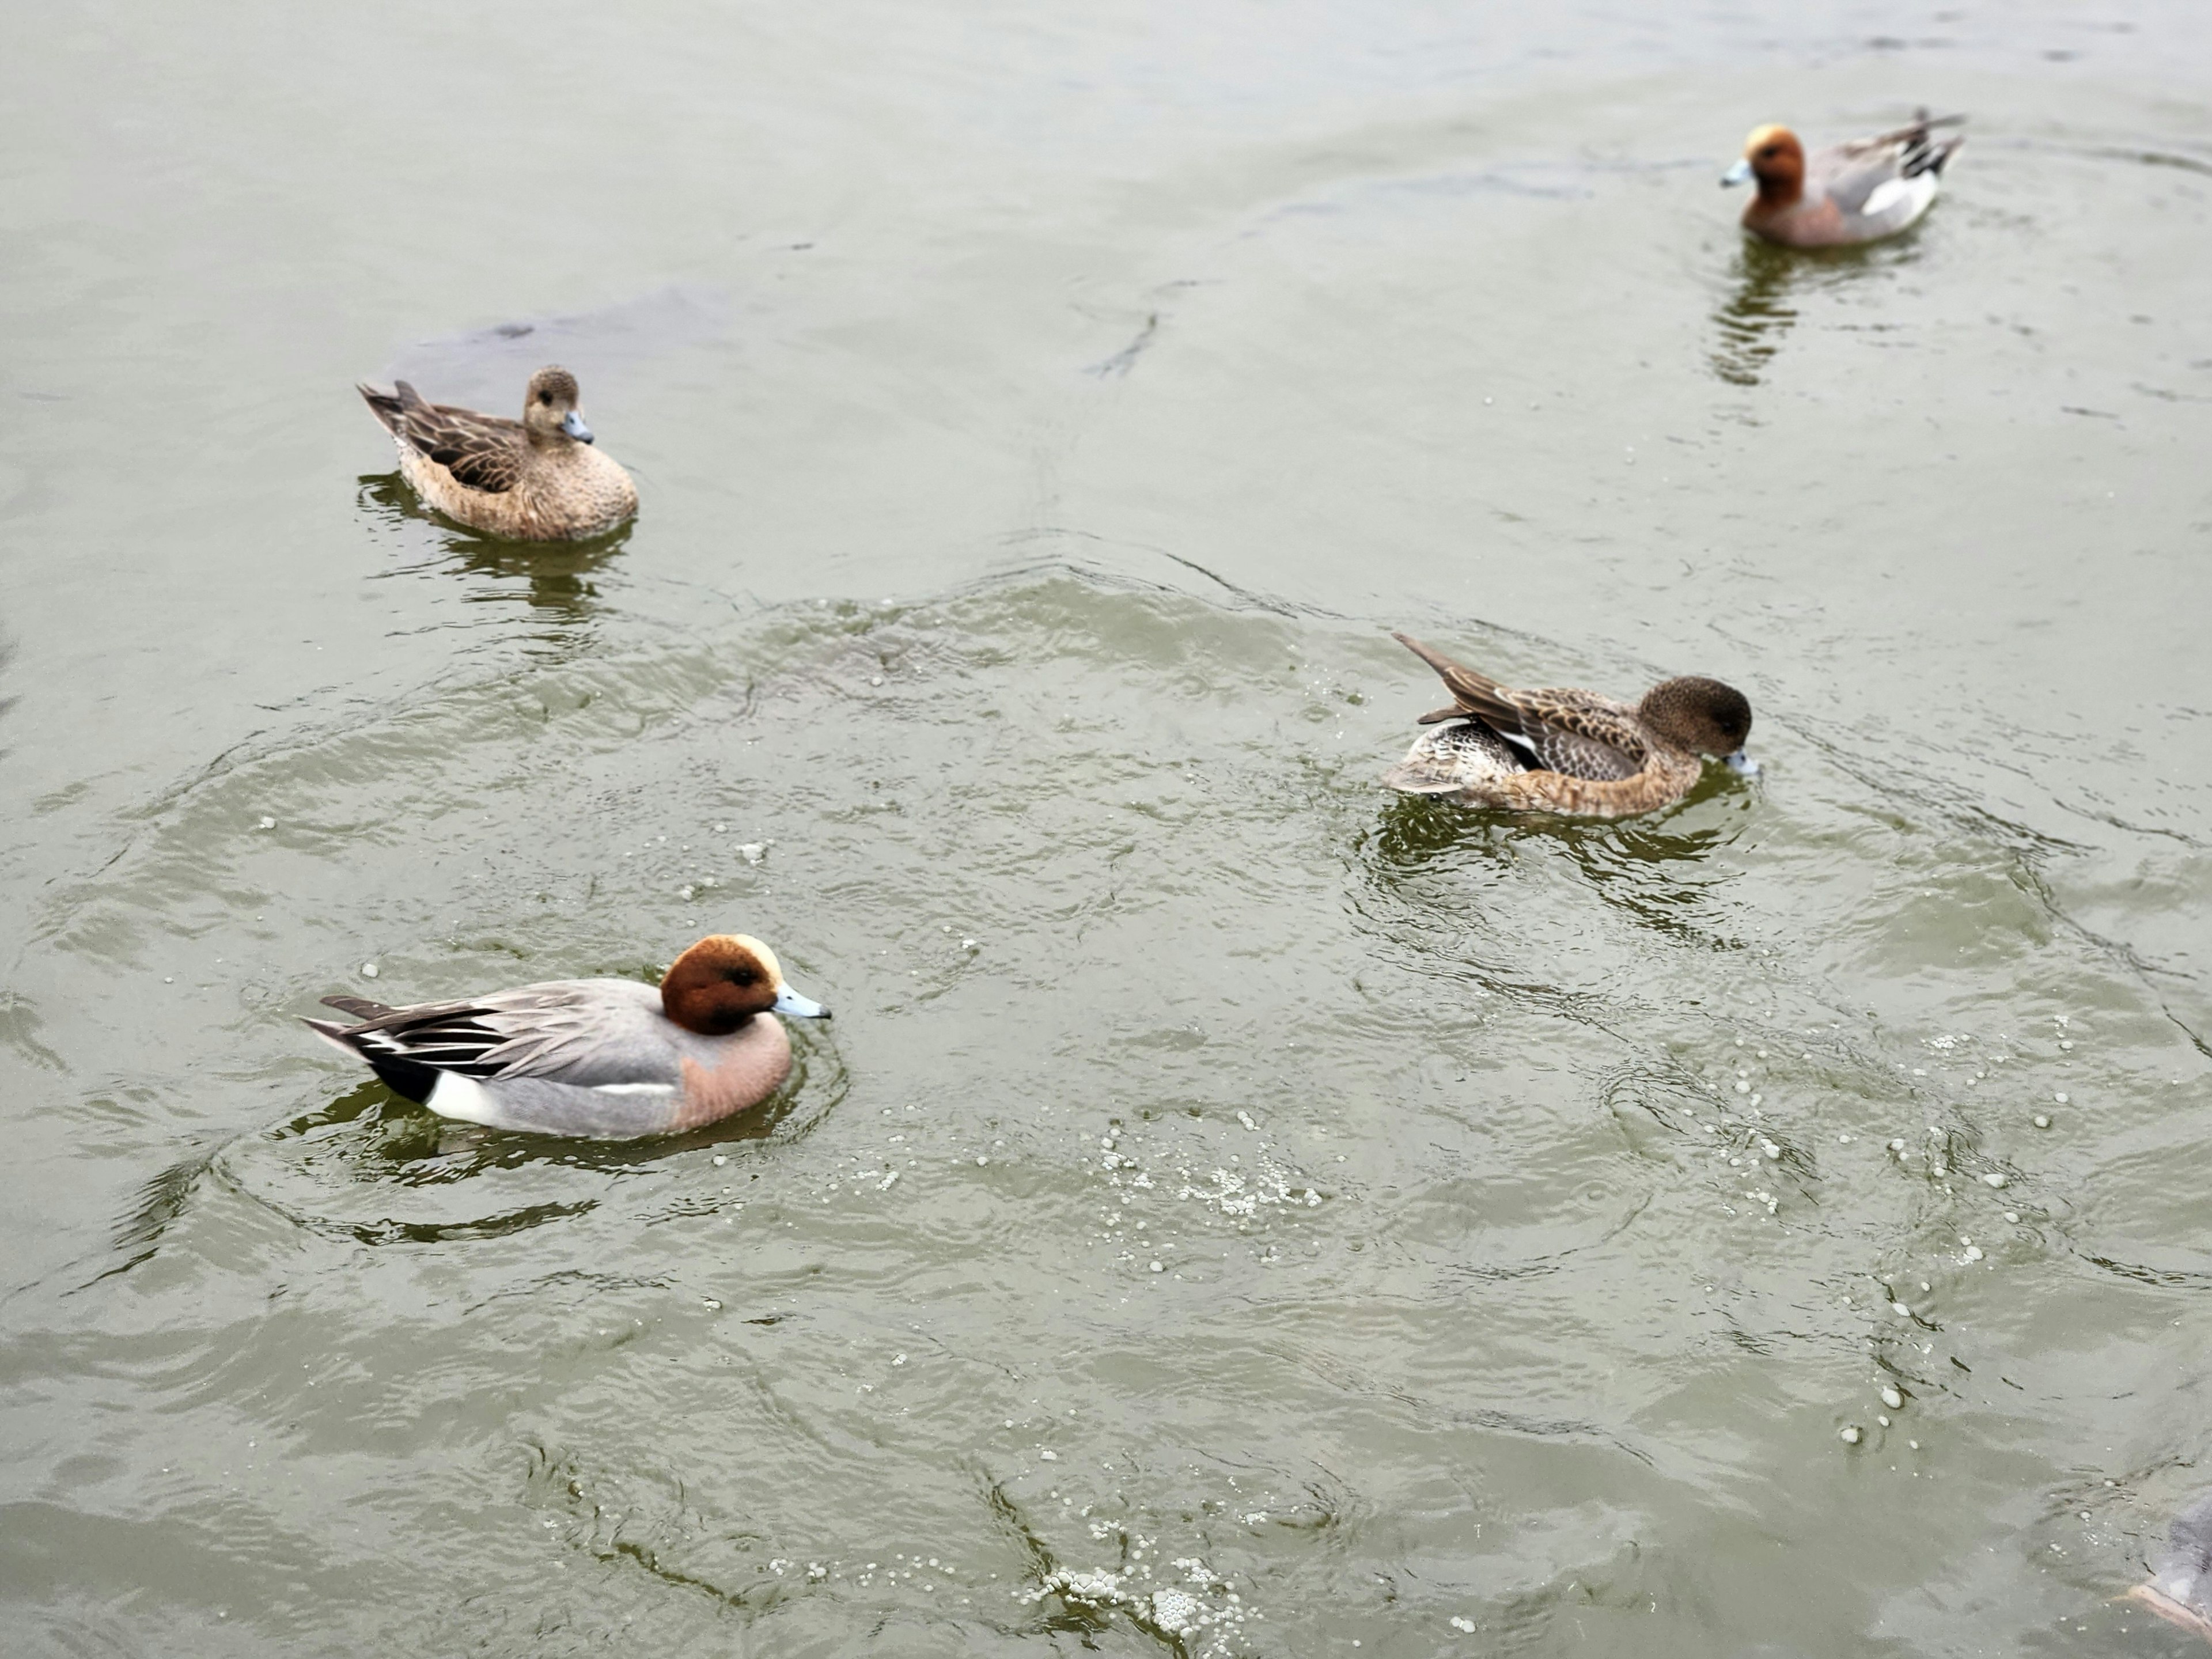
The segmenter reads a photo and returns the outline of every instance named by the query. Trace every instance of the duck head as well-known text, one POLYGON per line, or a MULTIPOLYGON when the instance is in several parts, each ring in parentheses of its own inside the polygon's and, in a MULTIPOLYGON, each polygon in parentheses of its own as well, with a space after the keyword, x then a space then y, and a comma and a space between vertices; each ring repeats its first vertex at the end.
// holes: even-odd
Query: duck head
POLYGON ((532 375, 526 391, 523 424, 534 442, 562 438, 587 444, 594 442, 593 434, 579 412, 580 389, 573 374, 559 366, 547 366, 532 375))
POLYGON ((1746 142, 1743 155, 1721 179, 1724 186, 1757 180, 1760 200, 1770 206, 1784 206, 1797 199, 1802 191, 1806 157, 1797 137, 1784 126, 1770 125, 1753 129, 1746 142))
POLYGON ((1754 775, 1758 766, 1742 750, 1752 725, 1752 711, 1747 697, 1733 688, 1715 679, 1692 676, 1664 680, 1647 692, 1638 707, 1639 718, 1645 727, 1680 752, 1719 757, 1733 769, 1754 775))
POLYGON ((660 985, 663 1010, 669 1020, 700 1035, 720 1036, 736 1030, 756 1014, 774 1012, 808 1018, 830 1017, 827 1008, 791 989, 783 981, 780 965, 772 950, 762 941, 746 935, 715 935, 702 939, 685 951, 668 969, 660 985))

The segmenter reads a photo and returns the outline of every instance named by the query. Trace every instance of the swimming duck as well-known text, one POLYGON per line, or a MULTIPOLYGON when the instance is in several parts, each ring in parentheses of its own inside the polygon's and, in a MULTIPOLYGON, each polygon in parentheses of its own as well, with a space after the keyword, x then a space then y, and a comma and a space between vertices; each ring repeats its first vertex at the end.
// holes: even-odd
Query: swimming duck
POLYGON ((1895 234, 1919 221, 1937 195, 1942 169, 1964 137, 1935 138, 1930 129, 1963 122, 1963 115, 1930 119, 1923 110, 1909 127, 1815 151, 1808 159, 1797 137, 1784 126, 1763 125, 1748 135, 1743 155, 1721 179, 1724 186, 1757 180, 1758 192, 1741 216, 1745 228, 1768 240, 1801 248, 1862 243, 1895 234))
POLYGON ((394 436, 403 477, 430 506, 459 522, 506 539, 532 541, 581 539, 609 532, 636 513, 638 495, 626 471, 594 447, 594 435, 578 411, 578 383, 567 369, 550 365, 532 375, 520 422, 454 406, 429 404, 404 380, 388 394, 362 384, 357 388, 380 423, 394 436))
POLYGON ((2205 1493, 2176 1516, 2170 1526, 2168 1552, 2159 1559, 2149 1580, 2130 1589, 2122 1599, 2137 1601, 2172 1624, 2212 1640, 2212 1493, 2205 1493))
POLYGON ((1455 698, 1454 705, 1420 716, 1423 726, 1462 719, 1468 722, 1423 735, 1382 781, 1403 793, 1454 796, 1463 805, 1613 817, 1651 811, 1679 801, 1701 778, 1703 754, 1722 758, 1734 769, 1755 775, 1757 764, 1741 751, 1752 724, 1751 707, 1741 693, 1714 679, 1690 676, 1662 681, 1632 707, 1578 689, 1509 690, 1401 632, 1393 635, 1438 672, 1455 698))
POLYGON ((396 1092, 444 1116, 500 1128, 545 1134, 620 1139, 689 1130, 757 1106, 783 1082, 792 1066, 788 1038, 775 1014, 826 1018, 829 1010, 789 988, 770 947, 747 935, 715 935, 692 945, 667 970, 658 988, 621 978, 553 981, 459 1000, 397 1007, 346 995, 323 999, 361 1023, 304 1020, 319 1036, 368 1065, 396 1092))

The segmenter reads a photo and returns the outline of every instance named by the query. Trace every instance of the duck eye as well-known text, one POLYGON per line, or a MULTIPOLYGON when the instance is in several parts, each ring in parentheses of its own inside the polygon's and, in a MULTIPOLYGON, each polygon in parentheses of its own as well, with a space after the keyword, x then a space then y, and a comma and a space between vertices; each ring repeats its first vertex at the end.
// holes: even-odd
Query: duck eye
POLYGON ((549 392, 540 392, 538 400, 542 404, 549 405, 553 402, 552 394, 549 392))

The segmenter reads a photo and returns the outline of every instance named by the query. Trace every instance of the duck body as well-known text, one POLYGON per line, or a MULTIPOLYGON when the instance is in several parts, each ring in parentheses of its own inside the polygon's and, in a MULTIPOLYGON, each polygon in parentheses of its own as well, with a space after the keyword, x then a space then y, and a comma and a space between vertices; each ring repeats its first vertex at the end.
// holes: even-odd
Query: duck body
POLYGON ((1720 682, 1694 677, 1663 681, 1633 706, 1576 688, 1510 690, 1401 633, 1393 635, 1435 669, 1454 696, 1454 705, 1422 715, 1419 723, 1440 728, 1423 735, 1382 781, 1402 793, 1450 796, 1462 805, 1611 818, 1650 811, 1680 800, 1703 777, 1703 754, 1714 754, 1738 770, 1756 770, 1741 750, 1752 720, 1747 700, 1720 682))
POLYGON ((325 1004, 356 1016, 356 1024, 308 1018, 316 1035, 370 1066, 390 1088, 443 1116, 519 1132, 609 1139, 682 1133, 758 1106, 782 1084, 792 1068, 790 1041, 775 1012, 820 1018, 827 1011, 784 986, 772 951, 744 936, 715 936, 685 951, 658 988, 625 979, 598 978, 547 981, 460 1000, 396 1007, 352 997, 327 997, 325 1004))
POLYGON ((527 392, 521 422, 428 401, 404 380, 387 393, 363 385, 358 388, 374 416, 394 438, 403 477, 427 503, 452 520, 506 540, 537 541, 582 539, 608 532, 634 515, 639 504, 635 485, 623 468, 599 450, 577 408, 577 384, 567 370, 550 366, 532 376, 527 392))
POLYGON ((1945 164, 1964 140, 1962 136, 1937 137, 1930 129, 1958 123, 1963 116, 1930 119, 1924 112, 1908 127, 1807 153, 1796 136, 1785 127, 1769 125, 1755 129, 1747 140, 1744 155, 1721 180, 1725 185, 1756 180, 1759 192, 1742 215, 1744 228, 1771 242, 1802 248, 1855 245, 1894 235, 1917 222, 1936 199, 1945 164))

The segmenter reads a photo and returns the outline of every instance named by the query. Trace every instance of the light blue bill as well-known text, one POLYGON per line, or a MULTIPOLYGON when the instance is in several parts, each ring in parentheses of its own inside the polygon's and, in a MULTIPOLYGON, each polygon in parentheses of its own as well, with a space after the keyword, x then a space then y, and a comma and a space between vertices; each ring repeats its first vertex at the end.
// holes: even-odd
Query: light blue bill
POLYGON ((781 988, 772 1007, 772 1012, 793 1017, 808 1018, 830 1018, 830 1012, 821 1004, 799 994, 786 985, 781 988))

